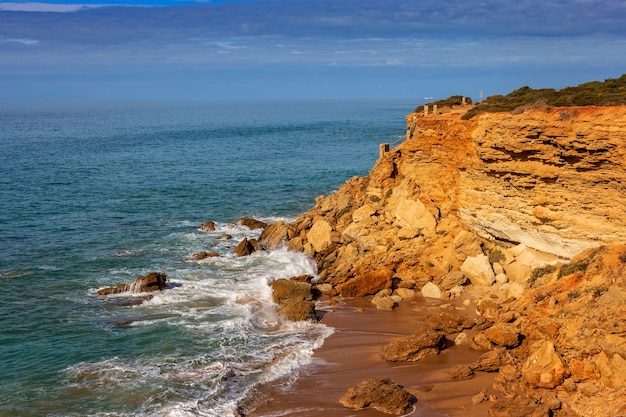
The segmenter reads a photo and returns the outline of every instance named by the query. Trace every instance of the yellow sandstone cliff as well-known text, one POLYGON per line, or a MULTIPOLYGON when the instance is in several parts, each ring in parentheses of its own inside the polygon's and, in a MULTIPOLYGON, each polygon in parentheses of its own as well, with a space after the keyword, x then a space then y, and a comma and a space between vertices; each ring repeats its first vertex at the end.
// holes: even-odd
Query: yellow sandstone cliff
MULTIPOLYGON (((482 114, 464 122, 457 111, 437 116, 408 115, 408 140, 381 156, 367 176, 350 178, 334 195, 318 197, 315 207, 290 225, 279 223, 268 227, 260 238, 265 247, 273 247, 285 240, 291 249, 307 251, 319 263, 318 289, 331 296, 358 297, 377 295, 378 308, 389 309, 402 300, 417 295, 451 300, 474 287, 485 297, 476 301, 476 309, 484 321, 468 342, 475 348, 488 350, 494 358, 491 371, 498 371, 496 387, 501 393, 490 415, 613 416, 626 411, 626 325, 622 323, 626 304, 626 245, 626 193, 626 107, 531 108, 511 113, 482 114), (519 337, 520 344, 501 344, 499 340, 519 337)), ((468 367, 466 378, 476 368, 468 367)))

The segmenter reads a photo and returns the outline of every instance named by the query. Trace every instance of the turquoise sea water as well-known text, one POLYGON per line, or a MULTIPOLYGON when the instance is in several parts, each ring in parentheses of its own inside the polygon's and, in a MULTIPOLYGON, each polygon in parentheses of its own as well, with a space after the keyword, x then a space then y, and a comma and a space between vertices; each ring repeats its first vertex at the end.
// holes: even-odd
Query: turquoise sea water
POLYGON ((0 102, 0 416, 233 416, 238 402, 255 386, 284 375, 297 375, 297 370, 332 331, 323 325, 285 322, 273 312, 268 283, 277 278, 316 272, 314 263, 304 255, 281 250, 238 258, 231 251, 240 240, 259 233, 231 223, 246 215, 269 222, 293 219, 312 206, 317 195, 330 193, 351 176, 367 174, 376 159, 380 142, 393 142, 404 135, 405 117, 418 103, 405 101, 129 102, 0 102), (96 289, 126 283, 153 270, 166 273, 171 287, 140 305, 127 306, 128 296, 97 297, 96 289), (188 256, 201 250, 216 251, 222 256, 199 262, 191 261, 188 256), (216 232, 200 232, 199 225, 209 219, 218 223, 216 232))

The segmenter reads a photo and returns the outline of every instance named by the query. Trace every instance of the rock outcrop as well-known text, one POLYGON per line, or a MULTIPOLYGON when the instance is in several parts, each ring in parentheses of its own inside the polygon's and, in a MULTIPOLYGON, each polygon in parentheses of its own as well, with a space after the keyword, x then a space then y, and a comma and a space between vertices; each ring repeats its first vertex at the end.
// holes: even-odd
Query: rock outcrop
MULTIPOLYGON (((495 387, 502 394, 491 410, 491 415, 613 416, 626 410, 626 329, 621 319, 626 312, 626 246, 626 195, 626 106, 572 108, 526 108, 523 112, 483 114, 465 122, 454 113, 433 117, 409 115, 409 139, 381 157, 367 176, 350 178, 334 195, 317 197, 315 207, 292 223, 266 227, 260 243, 265 247, 283 246, 309 254, 317 261, 320 287, 324 285, 326 294, 347 297, 372 297, 378 309, 391 309, 402 300, 399 290, 445 300, 460 296, 468 285, 479 290, 475 308, 480 318, 470 332, 452 336, 456 343, 487 351, 477 362, 457 367, 450 374, 459 379, 468 378, 475 372, 497 372, 495 387)), ((471 325, 456 317, 440 317, 443 332, 461 331, 471 325)), ((446 347, 444 335, 430 332, 434 339, 432 351, 446 347)), ((433 342, 419 335, 401 342, 413 346, 433 342)), ((410 360, 409 352, 401 360, 410 360)))
POLYGON ((97 291, 97 295, 108 295, 128 292, 129 293, 142 293, 158 291, 167 288, 166 279, 167 281, 167 274, 156 272, 152 272, 144 276, 139 276, 134 283, 126 284, 121 284, 116 287, 103 288, 97 291))
POLYGON ((413 405, 417 400, 410 393, 394 382, 389 379, 370 379, 363 382, 354 387, 349 388, 339 401, 344 407, 354 409, 360 409, 370 407, 387 414, 396 415, 405 415, 412 411, 413 405))
POLYGON ((310 320, 318 319, 315 312, 315 304, 313 294, 313 289, 311 283, 299 281, 297 277, 294 279, 278 279, 272 282, 271 285, 273 292, 273 300, 278 306, 278 312, 288 319, 293 321, 310 320))

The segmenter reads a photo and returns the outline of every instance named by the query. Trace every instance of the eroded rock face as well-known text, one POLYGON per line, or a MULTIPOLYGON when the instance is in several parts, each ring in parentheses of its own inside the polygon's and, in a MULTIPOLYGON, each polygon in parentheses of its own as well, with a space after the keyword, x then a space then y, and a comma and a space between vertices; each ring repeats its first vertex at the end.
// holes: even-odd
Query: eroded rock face
POLYGON ((122 284, 116 287, 104 288, 97 291, 98 295, 107 295, 127 292, 134 293, 140 293, 158 291, 167 288, 166 280, 167 276, 166 274, 157 272, 152 272, 144 276, 139 276, 134 283, 128 284, 122 284))
POLYGON ((371 379, 362 382, 356 386, 349 388, 339 401, 344 407, 354 409, 360 409, 370 407, 387 414, 400 416, 407 414, 413 410, 413 404, 418 400, 407 391, 390 379, 371 379))

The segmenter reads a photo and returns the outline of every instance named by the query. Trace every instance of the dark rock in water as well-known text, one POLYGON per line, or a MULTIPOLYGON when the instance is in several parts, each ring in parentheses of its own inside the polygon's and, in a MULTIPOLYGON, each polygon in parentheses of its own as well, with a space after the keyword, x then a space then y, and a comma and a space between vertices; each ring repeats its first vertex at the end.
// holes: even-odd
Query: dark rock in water
POLYGON ((283 221, 279 221, 275 223, 266 227, 261 234, 259 238, 259 241, 264 248, 268 250, 273 250, 286 242, 288 238, 288 227, 283 221))
POLYGON ((147 292, 151 292, 167 288, 166 281, 167 274, 156 272, 152 272, 144 276, 139 276, 133 284, 123 284, 113 287, 105 288, 98 290, 98 295, 105 295, 116 294, 126 292, 138 293, 147 292))
POLYGON ((256 239, 249 239, 245 238, 235 247, 234 252, 239 256, 246 256, 258 251, 261 251, 262 249, 260 245, 256 239))
POLYGON ((252 230, 258 229, 262 229, 267 228, 268 224, 258 220, 252 218, 246 217, 242 217, 236 222, 239 224, 247 227, 251 229, 252 230))
POLYGON ((215 222, 211 221, 208 221, 201 225, 200 226, 200 230, 205 231, 214 231, 216 227, 215 222))
POLYGON ((370 379, 362 382, 356 386, 350 388, 339 401, 344 407, 354 409, 362 409, 367 407, 371 407, 384 413, 398 416, 407 414, 413 410, 413 404, 418 400, 402 387, 391 380, 387 378, 385 379, 370 379))
POLYGON ((205 259, 212 257, 219 257, 219 254, 216 252, 212 252, 202 251, 197 253, 196 253, 191 256, 191 259, 197 261, 205 259))
POLYGON ((273 300, 278 306, 278 312, 287 318, 293 321, 308 320, 312 320, 317 318, 315 311, 315 303, 313 300, 312 284, 290 280, 282 278, 270 283, 273 290, 273 300))
POLYGON ((383 355, 385 360, 394 362, 403 361, 417 361, 427 357, 436 355, 446 347, 446 338, 442 333, 436 332, 429 328, 424 327, 420 333, 401 339, 393 341, 383 347, 383 355))

